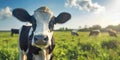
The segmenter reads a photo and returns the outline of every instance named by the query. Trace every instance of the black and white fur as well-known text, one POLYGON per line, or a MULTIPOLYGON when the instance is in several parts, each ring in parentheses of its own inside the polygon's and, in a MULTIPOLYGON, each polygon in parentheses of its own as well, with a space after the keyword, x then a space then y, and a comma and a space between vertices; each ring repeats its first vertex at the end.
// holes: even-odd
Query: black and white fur
POLYGON ((91 30, 89 34, 89 38, 91 36, 98 36, 100 34, 100 30, 91 30))
POLYGON ((19 60, 52 60, 52 53, 55 46, 53 35, 53 32, 54 24, 58 24, 56 23, 60 24, 64 23, 70 19, 71 17, 71 15, 69 13, 65 12, 60 13, 56 18, 53 14, 53 13, 48 7, 44 6, 42 7, 41 7, 34 11, 34 14, 32 16, 28 14, 29 13, 25 10, 21 8, 18 8, 14 9, 12 13, 13 13, 13 17, 14 16, 19 20, 23 22, 28 22, 32 24, 32 26, 24 26, 26 25, 22 26, 22 27, 19 33, 20 34, 19 37, 19 60))
POLYGON ((79 36, 78 31, 76 30, 72 30, 71 33, 72 36, 79 36))

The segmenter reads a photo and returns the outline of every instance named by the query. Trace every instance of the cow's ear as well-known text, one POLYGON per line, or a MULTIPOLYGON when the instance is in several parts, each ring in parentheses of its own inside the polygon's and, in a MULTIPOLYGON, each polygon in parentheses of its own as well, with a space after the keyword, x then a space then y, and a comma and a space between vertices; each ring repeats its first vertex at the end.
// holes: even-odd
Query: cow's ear
POLYGON ((21 8, 17 8, 15 9, 14 9, 12 13, 13 15, 14 16, 19 20, 23 22, 31 22, 30 19, 31 16, 29 15, 27 11, 21 8))
POLYGON ((63 12, 59 14, 55 19, 55 24, 58 23, 62 24, 63 23, 64 23, 69 20, 70 20, 71 16, 71 14, 66 12, 63 12))

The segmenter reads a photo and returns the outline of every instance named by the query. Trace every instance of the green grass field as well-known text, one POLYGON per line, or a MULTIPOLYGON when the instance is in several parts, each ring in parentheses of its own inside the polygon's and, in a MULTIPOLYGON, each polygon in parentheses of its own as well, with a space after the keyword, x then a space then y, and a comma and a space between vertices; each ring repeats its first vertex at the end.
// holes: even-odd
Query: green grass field
MULTIPOLYGON (((89 32, 79 32, 79 36, 71 36, 71 33, 69 32, 54 32, 54 36, 56 44, 56 46, 54 50, 54 56, 53 60, 120 60, 120 34, 116 34, 118 35, 117 39, 116 37, 111 37, 106 33, 101 33, 100 36, 92 37, 88 37, 89 32)), ((10 32, 0 32, 0 60, 18 60, 18 35, 14 35, 14 37, 12 37, 10 36, 10 32)))

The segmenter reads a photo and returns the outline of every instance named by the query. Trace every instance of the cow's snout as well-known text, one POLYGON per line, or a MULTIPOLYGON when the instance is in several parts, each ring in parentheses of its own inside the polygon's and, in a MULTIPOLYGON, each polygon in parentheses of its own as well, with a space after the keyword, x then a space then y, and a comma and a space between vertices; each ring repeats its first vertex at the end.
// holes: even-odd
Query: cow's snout
POLYGON ((44 35, 35 35, 34 37, 34 41, 36 45, 47 45, 48 40, 48 36, 44 35))

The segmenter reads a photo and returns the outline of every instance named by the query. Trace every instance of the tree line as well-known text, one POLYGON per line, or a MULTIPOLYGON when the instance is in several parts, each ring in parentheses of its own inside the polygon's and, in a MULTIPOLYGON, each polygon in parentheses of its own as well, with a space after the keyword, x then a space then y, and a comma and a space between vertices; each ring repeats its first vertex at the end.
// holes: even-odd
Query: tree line
MULTIPOLYGON (((93 25, 90 27, 89 28, 86 24, 82 29, 80 25, 79 28, 76 30, 85 32, 87 31, 96 30, 101 30, 102 32, 106 32, 108 28, 109 29, 112 29, 118 31, 116 32, 120 32, 120 24, 116 25, 108 25, 107 27, 103 28, 99 25, 93 25)), ((73 29, 65 27, 62 27, 57 30, 58 31, 69 31, 73 30, 73 29)))

